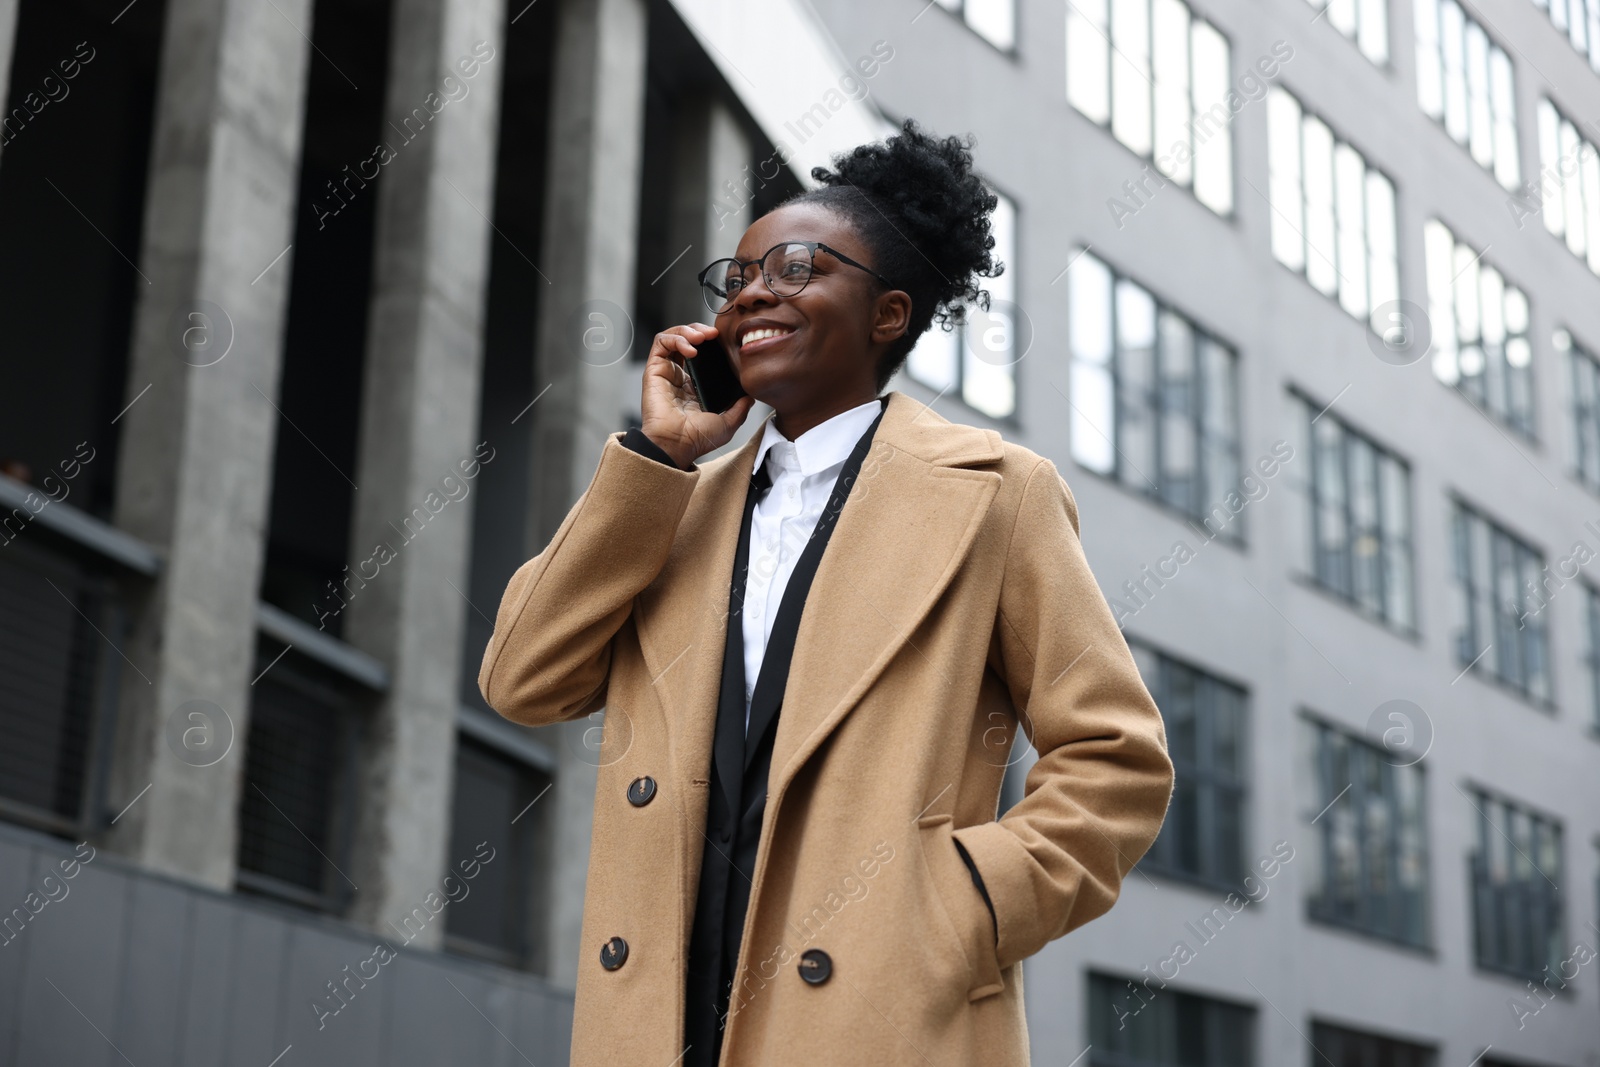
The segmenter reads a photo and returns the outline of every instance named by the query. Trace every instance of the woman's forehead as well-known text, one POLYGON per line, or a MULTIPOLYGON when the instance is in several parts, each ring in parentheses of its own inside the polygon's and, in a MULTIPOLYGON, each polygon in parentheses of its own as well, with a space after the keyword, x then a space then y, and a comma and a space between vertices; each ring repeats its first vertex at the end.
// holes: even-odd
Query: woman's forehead
POLYGON ((831 245, 852 256, 862 256, 865 251, 848 222, 834 211, 816 203, 798 203, 778 207, 755 221, 745 231, 734 254, 739 259, 748 261, 764 253, 774 245, 786 240, 805 241, 818 241, 831 245))

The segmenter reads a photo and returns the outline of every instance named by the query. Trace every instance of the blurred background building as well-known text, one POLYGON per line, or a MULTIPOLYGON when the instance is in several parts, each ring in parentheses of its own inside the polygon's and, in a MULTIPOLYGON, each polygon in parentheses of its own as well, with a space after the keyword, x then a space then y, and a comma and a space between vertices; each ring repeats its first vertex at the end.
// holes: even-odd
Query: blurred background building
MULTIPOLYGON (((0 0, 0 866, 0 1065, 566 1063, 575 969, 598 948, 577 943, 602 719, 530 732, 484 707, 475 674, 505 579, 546 542, 593 473, 605 434, 637 422, 641 365, 655 331, 705 317, 694 275, 835 152, 886 134, 909 115, 937 134, 975 134, 977 167, 999 197, 994 304, 960 335, 929 334, 892 387, 1050 456, 1076 493, 1086 551, 1166 718, 1179 780, 1167 826, 1112 912, 1029 960, 1025 979, 1035 1064, 1390 1067, 1599 1066, 1600 1062, 1600 349, 1600 5, 1593 0, 925 0, 732 3, 710 0, 0 0)), ((1003 807, 1021 797, 1033 754, 1019 741, 1003 807)))

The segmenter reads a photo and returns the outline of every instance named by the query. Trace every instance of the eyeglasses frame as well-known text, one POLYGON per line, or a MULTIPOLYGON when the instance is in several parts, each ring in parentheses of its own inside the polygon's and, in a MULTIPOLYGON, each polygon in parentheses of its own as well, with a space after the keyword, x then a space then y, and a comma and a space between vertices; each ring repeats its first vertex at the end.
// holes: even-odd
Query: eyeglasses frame
MULTIPOLYGON (((855 260, 822 242, 812 241, 785 240, 773 245, 757 260, 741 261, 736 257, 722 257, 707 265, 697 276, 703 295, 710 296, 706 280, 707 274, 721 262, 733 262, 741 270, 741 281, 749 265, 759 265, 763 280, 776 298, 785 299, 799 295, 814 276, 814 261, 817 250, 825 251, 839 261, 867 272, 891 290, 896 288, 892 282, 871 268, 855 260), (807 247, 812 260, 812 272, 798 290, 791 294, 780 294, 775 291, 764 262, 776 249, 796 244, 807 247)), ((724 314, 738 297, 729 295, 721 309, 713 308, 707 300, 707 307, 715 314, 724 314)))

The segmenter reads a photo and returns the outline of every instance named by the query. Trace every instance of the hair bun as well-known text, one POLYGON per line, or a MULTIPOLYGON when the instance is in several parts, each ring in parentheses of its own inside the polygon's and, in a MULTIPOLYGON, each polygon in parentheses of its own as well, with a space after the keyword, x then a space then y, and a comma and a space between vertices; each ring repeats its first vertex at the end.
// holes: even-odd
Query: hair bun
POLYGON ((999 200, 972 171, 972 142, 951 135, 940 139, 919 129, 915 118, 906 118, 897 132, 883 141, 864 144, 832 157, 833 169, 815 165, 809 173, 823 185, 793 199, 824 204, 846 216, 877 255, 879 272, 913 297, 911 321, 905 337, 891 349, 879 382, 884 385, 922 333, 936 320, 945 329, 964 322, 967 305, 989 308, 989 294, 978 286, 977 279, 1001 275, 1005 265, 992 257, 991 214, 999 200))

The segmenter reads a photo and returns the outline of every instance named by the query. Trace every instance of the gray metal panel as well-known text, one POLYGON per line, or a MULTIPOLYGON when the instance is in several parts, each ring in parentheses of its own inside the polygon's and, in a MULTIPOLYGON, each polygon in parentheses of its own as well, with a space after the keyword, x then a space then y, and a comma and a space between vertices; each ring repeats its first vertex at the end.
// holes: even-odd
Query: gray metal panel
POLYGON ((298 930, 292 956, 283 970, 287 1028, 283 1034, 285 1046, 292 1044, 295 1066, 376 1067, 385 1018, 384 1003, 386 985, 394 980, 389 966, 380 966, 374 978, 364 980, 359 973, 365 960, 372 956, 377 939, 364 940, 327 933, 315 927, 298 930), (323 1001, 328 1007, 328 1014, 321 1019, 312 1002, 323 1001), (338 995, 328 989, 330 981, 336 984, 338 995))
MULTIPOLYGON (((385 940, 398 955, 362 985, 351 977, 349 1002, 320 1029, 312 998, 372 955, 379 938, 331 918, 189 885, 143 872, 103 849, 71 882, 67 897, 45 906, 10 945, 0 945, 0 1065, 83 1067, 87 1064, 267 1067, 292 1044, 278 1067, 431 1067, 444 1063, 548 1067, 567 1063, 573 999, 533 975, 385 940)), ((0 906, 18 906, 74 846, 41 834, 0 823, 0 906)))
POLYGON ((133 878, 129 890, 127 945, 121 972, 121 999, 116 1026, 118 1047, 136 1065, 170 1062, 180 1029, 185 961, 191 937, 191 895, 177 885, 158 879, 133 878))
POLYGON ((510 1024, 509 1012, 491 998, 492 984, 476 973, 442 964, 437 957, 405 951, 393 966, 396 1002, 390 1062, 465 1062, 495 1067, 509 1062, 502 1053, 512 1051, 492 1027, 505 1031, 510 1024))
MULTIPOLYGON (((116 1025, 130 883, 124 872, 91 862, 69 881, 66 897, 46 905, 33 920, 26 934, 30 941, 22 1007, 19 1063, 44 1066, 82 1067, 110 1063, 118 1037, 116 1025)), ((33 867, 35 888, 49 875, 59 873, 56 854, 40 849, 33 867)))
MULTIPOLYGON (((19 1062, 16 1058, 29 939, 29 931, 24 927, 14 940, 0 944, 0 1067, 12 1067, 19 1062)), ((34 850, 20 843, 0 837, 0 920, 11 914, 11 909, 22 906, 33 880, 34 850)))
POLYGON ((187 919, 189 926, 185 953, 184 984, 173 991, 181 1000, 178 1062, 186 1067, 208 1067, 223 1063, 226 1034, 230 1024, 227 1011, 227 977, 233 968, 237 908, 227 901, 207 894, 195 894, 187 919))
POLYGON ((528 979, 523 984, 519 1008, 515 1021, 515 1030, 507 1030, 520 1049, 540 1067, 565 1067, 569 1063, 573 1009, 571 996, 536 987, 536 983, 528 979))
POLYGON ((281 919, 255 911, 240 909, 235 915, 234 964, 226 978, 228 989, 228 1025, 226 1035, 227 1063, 259 1067, 271 1062, 283 1049, 282 974, 293 936, 293 927, 281 919))

